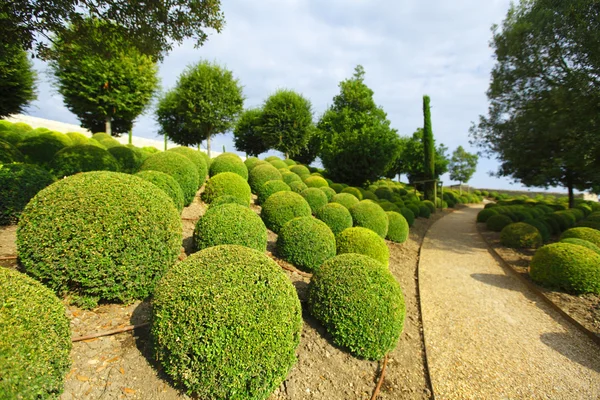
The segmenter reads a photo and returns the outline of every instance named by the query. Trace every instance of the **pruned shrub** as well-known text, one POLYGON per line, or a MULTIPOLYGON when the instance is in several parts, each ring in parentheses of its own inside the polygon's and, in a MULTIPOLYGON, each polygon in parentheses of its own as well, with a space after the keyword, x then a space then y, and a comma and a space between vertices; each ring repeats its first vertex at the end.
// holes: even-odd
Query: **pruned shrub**
POLYGON ((291 166, 298 164, 293 160, 288 158, 288 159, 283 160, 283 161, 288 167, 291 166))
POLYGON ((344 186, 340 184, 337 183, 333 183, 328 186, 333 189, 336 193, 340 193, 344 188, 344 186))
POLYGON ((383 201, 379 203, 378 203, 383 210, 386 211, 391 211, 398 212, 401 210, 395 204, 391 203, 388 201, 383 201))
POLYGON ((596 253, 600 255, 600 247, 599 247, 592 243, 586 240, 575 238, 565 238, 560 240, 561 243, 565 243, 582 246, 594 251, 596 253))
POLYGON ((389 250, 384 240, 372 230, 360 227, 353 227, 345 230, 336 236, 337 254, 354 253, 362 254, 370 257, 382 263, 387 267, 389 263, 389 250))
POLYGON ((487 219, 486 224, 487 229, 491 230, 495 232, 501 232, 504 227, 513 223, 512 219, 505 215, 494 215, 487 219))
POLYGON ((358 200, 362 200, 363 198, 361 191, 358 188, 354 187, 347 187, 343 189, 341 193, 346 193, 351 194, 357 198, 358 200))
POLYGON ((302 182, 302 179, 296 174, 289 171, 281 174, 284 182, 289 185, 293 182, 302 182))
POLYGON ((332 197, 331 202, 333 202, 338 203, 349 209, 353 206, 359 203, 360 200, 355 196, 349 193, 338 193, 332 197))
POLYGON ((158 187, 170 197, 178 211, 181 213, 184 206, 184 195, 180 185, 173 177, 165 173, 158 171, 153 171, 150 170, 146 171, 137 172, 136 176, 152 183, 158 187))
POLYGON ((400 209, 400 212, 406 220, 410 228, 414 223, 415 216, 414 214, 409 208, 405 207, 404 207, 400 209))
POLYGON ((550 231, 548 227, 543 221, 534 219, 527 219, 523 221, 523 222, 532 226, 536 228, 539 232, 541 235, 543 243, 547 242, 550 238, 550 231))
POLYGON ((24 162, 24 156, 15 146, 8 142, 0 139, 0 164, 6 163, 7 164, 15 162, 24 162))
POLYGON ((211 247, 194 254, 171 268, 158 285, 153 302, 153 321, 151 333, 154 343, 155 357, 175 383, 201 399, 266 399, 281 384, 296 361, 296 349, 299 343, 302 326, 302 311, 296 291, 290 281, 277 264, 263 253, 243 246, 224 245, 211 247))
POLYGON ((328 187, 329 186, 326 180, 323 178, 319 176, 310 176, 304 180, 304 182, 309 188, 313 187, 314 188, 328 187))
POLYGON ((294 181, 289 184, 290 188, 293 192, 301 194, 302 192, 308 188, 302 181, 294 181))
POLYGON ((304 270, 312 271, 319 267, 322 263, 336 255, 336 242, 334 234, 331 230, 323 221, 310 217, 300 217, 288 221, 281 229, 278 236, 276 244, 277 252, 278 256, 304 270))
POLYGON ((408 223, 404 217, 400 213, 390 211, 386 213, 389 222, 388 226, 388 230, 386 238, 391 241, 398 243, 402 243, 406 241, 408 237, 409 231, 409 227, 408 223))
POLYGON ((289 167, 290 171, 296 174, 301 177, 305 177, 310 176, 310 171, 306 166, 297 164, 293 166, 289 167))
POLYGON ((431 212, 430 208, 426 205, 425 204, 421 204, 418 206, 419 212, 419 217, 428 219, 429 217, 430 219, 431 212))
POLYGON ((582 227, 577 227, 569 229, 562 233, 560 239, 571 238, 576 238, 586 240, 596 245, 596 246, 600 246, 600 231, 596 230, 592 228, 582 227))
POLYGON ((23 140, 17 144, 17 148, 25 157, 26 162, 43 166, 47 166, 57 153, 61 150, 68 147, 67 141, 60 138, 53 134, 49 133, 45 133, 38 136, 30 137, 23 140))
POLYGON ((210 204, 215 198, 225 195, 235 196, 249 204, 251 200, 251 192, 250 187, 245 179, 238 174, 231 172, 222 172, 210 178, 206 183, 204 191, 202 194, 203 201, 210 204))
POLYGON ((269 156, 265 158, 265 161, 270 163, 271 161, 275 161, 277 160, 282 161, 280 160, 282 159, 277 156, 269 156))
POLYGON ((500 236, 500 241, 502 245, 511 248, 519 249, 524 248, 536 248, 542 245, 543 241, 541 234, 536 227, 522 222, 516 222, 508 225, 502 229, 500 236))
POLYGON ((320 187, 319 189, 326 195, 328 202, 332 200, 333 196, 337 195, 336 194, 336 192, 332 189, 329 187, 320 187))
POLYGON ((267 227, 274 232, 278 233, 285 223, 294 218, 300 217, 311 216, 312 212, 310 206, 302 196, 294 192, 288 192, 284 191, 275 193, 268 198, 262 206, 261 216, 267 227))
POLYGON ((0 399, 39 399, 58 398, 63 390, 65 376, 69 369, 71 362, 70 356, 71 342, 70 324, 63 303, 44 285, 15 270, 0 267, 0 333, 2 338, 0 342, 0 399))
POLYGON ((248 157, 244 162, 249 172, 256 166, 267 163, 266 161, 260 160, 256 157, 248 157))
POLYGON ((172 148, 167 151, 178 153, 182 155, 189 159, 196 167, 198 171, 198 175, 199 179, 198 183, 198 187, 201 187, 204 183, 208 174, 207 155, 199 150, 195 150, 191 148, 183 146, 172 148))
POLYGON ((78 132, 68 132, 64 134, 71 140, 73 146, 74 145, 83 145, 88 144, 89 140, 89 138, 83 134, 78 132))
POLYGON ((565 231, 570 228, 574 227, 576 222, 577 222, 575 217, 573 214, 565 212, 566 211, 557 211, 556 213, 550 214, 552 218, 556 220, 560 226, 561 231, 565 231))
POLYGON ((98 300, 129 302, 134 299, 143 299, 152 293, 155 284, 165 271, 176 261, 181 249, 182 227, 179 214, 168 195, 153 184, 135 176, 110 172, 89 172, 71 176, 58 181, 39 192, 26 206, 20 218, 17 233, 17 246, 20 263, 26 272, 61 295, 69 293, 84 306, 94 306, 98 300))
POLYGON ((309 312, 324 325, 336 345, 347 349, 355 356, 371 360, 379 360, 395 348, 403 328, 405 315, 405 306, 401 288, 391 273, 378 262, 368 257, 358 254, 343 254, 326 261, 314 274, 309 285, 308 296, 309 312))
POLYGON ((184 193, 184 203, 186 206, 192 203, 198 188, 199 177, 197 168, 189 159, 182 155, 174 152, 167 151, 154 154, 145 160, 140 169, 141 171, 148 170, 154 170, 166 173, 172 176, 180 185, 184 193))
POLYGON ((388 230, 388 218, 384 210, 375 202, 368 200, 363 200, 348 209, 351 214, 354 222, 354 226, 364 227, 372 230, 377 233, 380 237, 385 238, 388 230))
POLYGON ((392 200, 392 196, 394 193, 391 188, 385 187, 380 187, 376 189, 374 193, 379 199, 383 199, 392 200))
POLYGON ((240 157, 235 154, 231 153, 224 153, 211 160, 209 171, 210 178, 220 173, 229 172, 236 173, 247 181, 248 179, 248 169, 240 157))
POLYGON ((208 209, 221 205, 226 204, 238 204, 247 207, 249 207, 249 205, 246 201, 234 196, 230 195, 224 195, 216 198, 208 205, 208 209))
POLYGON ((279 170, 280 169, 288 169, 288 166, 284 161, 280 160, 273 160, 268 162, 270 163, 270 164, 279 170))
POLYGON ((116 159, 119 164, 119 171, 122 172, 131 174, 137 172, 142 163, 140 155, 130 148, 123 146, 116 146, 108 149, 108 152, 116 159))
POLYGON ((409 203, 405 206, 410 210, 411 210, 415 217, 419 217, 420 213, 420 208, 417 204, 413 203, 409 203))
POLYGON ((546 287, 562 289, 570 293, 577 294, 593 293, 600 294, 600 256, 592 250, 582 246, 566 243, 554 243, 542 247, 537 250, 531 262, 530 269, 530 275, 533 280, 546 287))
POLYGON ((317 210, 316 217, 321 220, 326 224, 327 224, 334 234, 337 235, 346 229, 353 226, 353 221, 350 213, 347 208, 340 204, 336 203, 330 203, 317 210))
POLYGON ((260 188, 267 182, 273 180, 282 180, 282 175, 276 168, 269 164, 264 164, 255 167, 250 171, 248 181, 253 193, 257 193, 260 188))
POLYGON ((428 200, 424 200, 426 201, 422 201, 421 203, 429 208, 430 214, 435 213, 436 207, 433 202, 432 202, 428 200))
POLYGON ((266 251, 267 241, 267 230, 264 223, 258 215, 247 206, 243 206, 238 204, 224 204, 217 207, 211 207, 198 221, 195 227, 193 236, 196 250, 201 250, 209 247, 228 244, 248 247, 262 252, 266 251))
POLYGON ((291 191, 290 187, 282 180, 271 180, 273 181, 268 181, 259 189, 257 193, 258 201, 261 205, 268 197, 275 193, 282 191, 291 191))
POLYGON ((99 171, 111 171, 115 172, 119 170, 119 163, 107 150, 91 145, 77 145, 65 148, 56 154, 49 165, 50 170, 59 178, 82 172, 99 171))
POLYGON ((310 187, 301 192, 302 196, 309 204, 313 214, 314 214, 322 207, 328 203, 327 195, 322 191, 318 188, 314 187, 310 187))
POLYGON ((596 220, 581 220, 583 221, 579 221, 576 225, 576 227, 586 227, 591 228, 596 230, 600 230, 600 221, 596 220))
POLYGON ((104 132, 99 132, 92 135, 92 139, 98 142, 103 145, 106 149, 113 147, 121 146, 120 142, 119 142, 110 135, 104 132))

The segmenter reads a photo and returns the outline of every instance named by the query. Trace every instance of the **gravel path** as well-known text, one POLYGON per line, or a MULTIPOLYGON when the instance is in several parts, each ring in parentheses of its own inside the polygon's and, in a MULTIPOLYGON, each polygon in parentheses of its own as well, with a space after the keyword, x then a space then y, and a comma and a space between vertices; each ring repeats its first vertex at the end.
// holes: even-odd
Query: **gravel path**
POLYGON ((482 206, 474 206, 457 211, 434 223, 424 240, 421 254, 419 278, 426 350, 434 392, 437 399, 600 399, 600 348, 529 291, 517 278, 506 272, 491 255, 476 228, 476 215, 482 206))

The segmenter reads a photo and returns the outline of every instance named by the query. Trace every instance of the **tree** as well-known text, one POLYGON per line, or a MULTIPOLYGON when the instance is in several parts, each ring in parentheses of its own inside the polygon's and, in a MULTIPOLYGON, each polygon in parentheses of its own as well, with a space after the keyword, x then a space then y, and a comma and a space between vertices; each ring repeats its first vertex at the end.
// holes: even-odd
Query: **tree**
POLYGON ((263 142, 270 148, 280 151, 285 154, 286 158, 293 157, 301 151, 307 144, 313 130, 312 111, 311 103, 301 95, 291 90, 278 90, 265 101, 262 109, 262 113, 260 125, 260 130, 263 142))
POLYGON ((400 150, 400 141, 395 130, 390 127, 390 123, 385 112, 374 103, 373 96, 373 91, 364 84, 364 68, 360 65, 355 68, 353 77, 339 83, 340 93, 334 97, 333 103, 321 118, 317 126, 322 142, 320 157, 331 179, 356 186, 361 186, 370 181, 374 181, 381 177, 386 175, 393 166, 400 150))
POLYGON ((239 151, 243 151, 249 156, 253 156, 255 157, 262 153, 266 152, 269 148, 264 143, 260 134, 260 123, 262 115, 262 110, 259 108, 252 108, 244 111, 240 116, 233 132, 235 148, 239 151))
POLYGON ((300 150, 300 152, 294 155, 294 159, 299 162, 305 165, 309 165, 315 161, 319 154, 321 150, 322 146, 322 139, 319 132, 317 128, 313 125, 310 132, 308 141, 305 147, 300 150))
POLYGON ((238 116, 242 112, 244 99, 241 86, 238 80, 234 78, 232 72, 216 64, 206 61, 202 61, 189 67, 181 74, 175 87, 160 99, 156 112, 161 134, 165 135, 174 142, 184 146, 199 145, 203 140, 207 139, 207 153, 210 158, 210 140, 212 135, 224 133, 232 129, 238 116))
POLYGON ((600 4, 595 0, 580 0, 562 1, 546 0, 524 1, 510 7, 501 29, 494 25, 491 45, 495 50, 496 63, 487 95, 490 102, 487 116, 480 116, 479 123, 471 128, 472 141, 482 148, 488 156, 494 155, 501 163, 496 176, 509 176, 527 186, 562 186, 568 189, 570 207, 574 205, 573 190, 594 189, 600 187, 600 144, 598 140, 600 108, 600 52, 597 44, 600 39, 600 4))
MULTIPOLYGON (((401 137, 401 151, 395 161, 393 169, 393 175, 401 174, 406 174, 410 183, 426 180, 424 168, 424 163, 423 128, 418 128, 410 138, 406 137, 401 137)), ((433 146, 435 150, 434 157, 435 162, 434 164, 433 179, 439 179, 439 177, 448 171, 449 160, 446 154, 447 148, 443 143, 436 147, 434 139, 433 146)))
POLYGON ((176 44, 187 38, 195 39, 197 48, 207 40, 206 29, 213 29, 220 32, 225 23, 219 0, 193 0, 150 1, 106 0, 89 1, 71 0, 11 0, 0 2, 0 35, 8 43, 17 44, 24 49, 34 49, 38 55, 45 57, 48 48, 44 40, 53 40, 52 35, 60 36, 70 29, 71 24, 77 25, 83 20, 89 17, 105 21, 110 21, 121 28, 121 36, 126 37, 143 53, 159 59, 176 44))
POLYGON ((28 57, 27 52, 17 46, 9 44, 5 42, 0 42, 0 119, 13 114, 21 113, 30 102, 36 99, 35 86, 36 75, 31 62, 28 57))
POLYGON ((150 103, 159 84, 156 64, 150 57, 139 52, 121 33, 120 29, 111 23, 93 19, 87 19, 62 32, 61 36, 56 38, 50 52, 50 67, 55 78, 55 85, 62 96, 66 107, 78 117, 83 127, 96 132, 103 120, 106 133, 117 136, 131 130, 134 121, 150 103))
POLYGON ((452 180, 460 182, 460 191, 462 194, 462 184, 469 181, 476 170, 478 158, 477 155, 466 152, 462 146, 458 146, 453 153, 449 164, 450 178, 452 180))
MULTIPOLYGON (((424 166, 424 174, 425 180, 433 180, 435 173, 435 154, 433 134, 431 123, 430 100, 429 96, 425 95, 423 98, 423 109, 424 117, 423 140, 424 166)), ((428 200, 434 200, 435 182, 427 182, 424 184, 425 190, 425 198, 428 200)))

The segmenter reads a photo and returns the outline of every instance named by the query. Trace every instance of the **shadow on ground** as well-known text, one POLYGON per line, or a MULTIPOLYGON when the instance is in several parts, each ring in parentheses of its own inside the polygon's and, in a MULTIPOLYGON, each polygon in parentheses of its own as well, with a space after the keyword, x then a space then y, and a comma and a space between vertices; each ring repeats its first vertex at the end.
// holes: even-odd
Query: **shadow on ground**
POLYGON ((585 352, 574 347, 572 343, 573 339, 573 332, 564 333, 562 332, 553 332, 551 333, 543 333, 540 337, 541 342, 571 360, 593 371, 600 372, 600 360, 585 352))

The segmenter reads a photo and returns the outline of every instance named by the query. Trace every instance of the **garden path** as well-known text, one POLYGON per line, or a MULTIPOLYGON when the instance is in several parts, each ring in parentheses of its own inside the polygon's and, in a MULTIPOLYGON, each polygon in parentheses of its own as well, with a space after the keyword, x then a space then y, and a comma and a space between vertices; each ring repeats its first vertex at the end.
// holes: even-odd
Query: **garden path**
POLYGON ((423 243, 419 268, 419 280, 426 351, 434 393, 438 399, 600 399, 600 348, 536 296, 517 278, 501 266, 491 254, 476 228, 476 216, 482 205, 461 209, 437 221, 430 229, 423 243))

